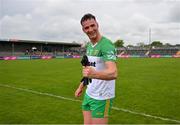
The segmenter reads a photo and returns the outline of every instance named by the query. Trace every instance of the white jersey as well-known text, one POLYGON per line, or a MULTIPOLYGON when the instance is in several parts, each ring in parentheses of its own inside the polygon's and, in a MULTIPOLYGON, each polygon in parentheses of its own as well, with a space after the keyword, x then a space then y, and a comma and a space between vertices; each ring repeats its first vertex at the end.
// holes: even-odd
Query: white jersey
MULTIPOLYGON (((111 41, 104 37, 102 37, 102 38, 96 45, 92 45, 91 43, 88 44, 87 49, 87 53, 88 59, 92 67, 93 67, 98 71, 104 70, 105 68, 105 62, 108 61, 116 61, 116 53, 115 48, 111 41)), ((108 80, 92 79, 92 81, 87 87, 86 91, 87 95, 91 97, 92 98, 99 100, 103 100, 113 98, 115 97, 115 80, 108 80)))

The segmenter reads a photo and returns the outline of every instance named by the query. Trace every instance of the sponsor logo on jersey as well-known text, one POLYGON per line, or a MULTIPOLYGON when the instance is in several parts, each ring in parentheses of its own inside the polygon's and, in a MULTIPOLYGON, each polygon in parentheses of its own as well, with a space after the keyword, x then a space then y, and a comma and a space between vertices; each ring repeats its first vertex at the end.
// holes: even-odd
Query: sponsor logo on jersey
POLYGON ((90 62, 90 66, 96 67, 96 62, 90 62))

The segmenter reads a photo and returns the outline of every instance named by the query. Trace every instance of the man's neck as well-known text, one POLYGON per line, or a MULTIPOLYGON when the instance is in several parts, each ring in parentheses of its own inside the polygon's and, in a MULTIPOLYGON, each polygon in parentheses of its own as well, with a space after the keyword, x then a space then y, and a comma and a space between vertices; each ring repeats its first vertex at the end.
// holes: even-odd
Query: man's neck
POLYGON ((102 36, 101 35, 97 35, 99 36, 95 39, 91 39, 92 44, 94 45, 101 40, 102 36))

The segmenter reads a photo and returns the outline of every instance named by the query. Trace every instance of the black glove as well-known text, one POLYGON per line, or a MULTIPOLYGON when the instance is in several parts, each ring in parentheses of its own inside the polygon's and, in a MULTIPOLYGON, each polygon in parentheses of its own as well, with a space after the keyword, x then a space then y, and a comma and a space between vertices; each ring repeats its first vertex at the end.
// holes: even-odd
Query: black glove
POLYGON ((81 80, 81 83, 82 81, 84 86, 85 86, 89 84, 89 81, 91 84, 92 80, 92 79, 85 77, 84 76, 81 80))
MULTIPOLYGON (((87 56, 85 55, 84 55, 81 61, 82 66, 90 66, 90 63, 87 56)), ((92 80, 92 79, 85 77, 83 77, 81 81, 81 83, 82 81, 84 86, 85 86, 89 84, 89 81, 91 84, 92 80)))

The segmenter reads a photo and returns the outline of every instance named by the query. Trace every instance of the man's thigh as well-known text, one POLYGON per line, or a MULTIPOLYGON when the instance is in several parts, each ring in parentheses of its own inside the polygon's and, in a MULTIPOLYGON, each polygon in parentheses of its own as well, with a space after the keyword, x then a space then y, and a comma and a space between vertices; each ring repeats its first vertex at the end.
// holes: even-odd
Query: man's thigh
POLYGON ((92 124, 108 124, 108 117, 104 118, 92 118, 91 122, 92 120, 92 124))
POLYGON ((87 111, 83 110, 83 111, 84 124, 92 124, 92 118, 91 111, 87 111))

